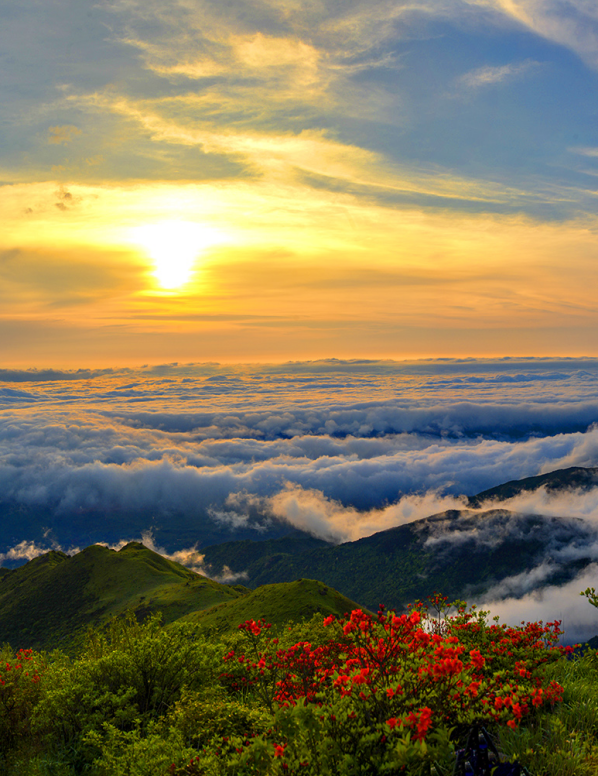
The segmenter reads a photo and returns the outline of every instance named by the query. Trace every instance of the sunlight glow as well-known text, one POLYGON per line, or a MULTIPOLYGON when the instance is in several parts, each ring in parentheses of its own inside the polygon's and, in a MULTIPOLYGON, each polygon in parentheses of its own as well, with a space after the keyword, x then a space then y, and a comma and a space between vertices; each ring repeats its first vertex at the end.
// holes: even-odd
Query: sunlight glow
POLYGON ((161 287, 165 289, 176 289, 189 282, 197 259, 203 249, 220 241, 220 234, 210 227, 194 222, 170 220, 134 228, 131 233, 133 241, 142 246, 153 261, 155 266, 153 273, 161 287))

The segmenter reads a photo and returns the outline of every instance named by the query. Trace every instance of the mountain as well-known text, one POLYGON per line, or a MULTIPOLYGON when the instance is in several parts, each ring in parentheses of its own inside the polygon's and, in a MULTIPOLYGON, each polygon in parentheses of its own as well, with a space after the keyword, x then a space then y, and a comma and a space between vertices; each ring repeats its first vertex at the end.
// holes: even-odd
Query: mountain
POLYGON ((470 508, 478 508, 492 501, 504 501, 525 492, 532 492, 542 487, 550 492, 573 490, 589 490, 598 486, 598 468, 571 467, 566 469, 558 470, 541 475, 508 482, 486 490, 468 499, 470 508))
POLYGON ((140 617, 161 610, 166 624, 184 617, 221 631, 251 617, 278 622, 320 612, 338 614, 355 607, 355 601, 373 611, 381 603, 400 610, 408 603, 438 591, 452 598, 470 599, 482 596, 494 588, 496 597, 521 595, 533 588, 533 583, 517 587, 519 574, 527 584, 526 572, 545 564, 535 587, 568 582, 592 561, 591 548, 598 540, 595 530, 585 521, 570 518, 522 514, 499 508, 497 500, 542 487, 554 491, 594 487, 598 482, 598 470, 577 467, 507 483, 470 498, 471 509, 451 510, 340 545, 332 545, 296 530, 281 538, 227 542, 204 548, 204 564, 211 576, 218 576, 226 565, 233 573, 242 574, 247 586, 220 584, 161 556, 135 541, 117 551, 95 544, 72 556, 52 550, 16 569, 0 568, 0 643, 7 641, 15 647, 71 647, 89 624, 97 625, 130 608, 140 617))
POLYGON ((169 560, 136 542, 131 542, 118 552, 99 545, 94 545, 71 557, 61 552, 52 551, 0 576, 0 643, 9 642, 13 648, 26 647, 51 649, 59 646, 68 651, 77 647, 89 625, 97 626, 127 610, 133 610, 139 619, 159 610, 166 624, 179 620, 195 621, 204 626, 222 631, 237 627, 239 623, 251 618, 264 618, 276 624, 311 616, 316 613, 341 615, 359 605, 317 580, 298 580, 290 584, 272 585, 252 591, 241 585, 220 584, 169 560))
MULTIPOLYGON (((564 583, 574 578, 592 560, 588 547, 598 538, 589 524, 576 519, 523 514, 500 509, 497 501, 541 487, 553 492, 577 489, 589 489, 598 485, 598 470, 575 467, 507 483, 478 494, 469 500, 470 509, 452 510, 378 533, 360 540, 335 546, 323 543, 310 547, 295 533, 284 540, 231 542, 204 548, 204 562, 209 572, 217 575, 225 564, 234 572, 245 574, 244 582, 251 588, 271 583, 289 582, 299 577, 315 577, 375 610, 380 602, 399 609, 414 600, 438 591, 452 598, 480 597, 505 580, 527 572, 547 561, 555 569, 536 582, 536 586, 564 583), (480 512, 473 509, 493 505, 497 507, 480 512)), ((515 584, 510 584, 509 595, 523 594, 515 584)))
POLYGON ((100 545, 93 545, 71 557, 61 552, 50 552, 0 576, 0 643, 7 641, 14 647, 69 647, 74 636, 91 624, 97 625, 128 609, 133 609, 141 616, 160 610, 166 623, 172 621, 191 611, 209 607, 241 596, 250 591, 240 586, 221 585, 159 555, 136 542, 132 542, 117 552, 100 545))
POLYGON ((281 625, 291 620, 296 621, 311 618, 316 612, 325 617, 331 614, 339 617, 356 608, 360 608, 359 604, 351 600, 334 589, 316 580, 310 579, 298 579, 293 582, 265 585, 242 597, 222 603, 208 609, 194 612, 183 617, 182 621, 196 622, 205 627, 221 632, 237 628, 239 624, 249 619, 257 620, 262 619, 275 625, 281 625))

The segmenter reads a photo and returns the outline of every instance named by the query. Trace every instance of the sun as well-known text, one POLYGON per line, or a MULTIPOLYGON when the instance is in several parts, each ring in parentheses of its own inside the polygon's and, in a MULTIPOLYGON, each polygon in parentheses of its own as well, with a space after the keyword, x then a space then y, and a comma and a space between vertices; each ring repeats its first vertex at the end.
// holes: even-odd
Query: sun
POLYGON ((143 247, 154 264, 153 273, 159 285, 165 289, 177 289, 190 281, 199 254, 207 247, 219 241, 219 234, 211 227, 195 222, 171 220, 135 227, 132 231, 132 240, 143 247))

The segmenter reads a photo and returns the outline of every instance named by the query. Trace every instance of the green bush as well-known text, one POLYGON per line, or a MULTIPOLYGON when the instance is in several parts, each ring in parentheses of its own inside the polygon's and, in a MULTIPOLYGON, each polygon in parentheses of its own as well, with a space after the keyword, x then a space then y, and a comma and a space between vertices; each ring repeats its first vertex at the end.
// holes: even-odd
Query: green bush
POLYGON ((207 641, 191 626, 174 626, 164 630, 158 617, 149 618, 141 625, 130 615, 111 622, 105 629, 89 631, 83 653, 73 661, 63 657, 56 659, 49 669, 45 690, 33 714, 33 728, 43 736, 50 751, 67 760, 79 771, 87 766, 101 754, 98 742, 108 729, 125 733, 144 732, 149 723, 166 715, 185 689, 197 689, 214 684, 219 657, 215 644, 207 641))
POLYGON ((429 617, 424 606, 402 619, 389 614, 375 619, 356 611, 347 621, 318 617, 277 630, 251 621, 234 634, 220 636, 177 623, 165 628, 157 616, 140 623, 131 615, 112 621, 107 627, 90 631, 78 656, 0 651, 0 773, 4 776, 246 776, 358 776, 405 774, 412 776, 445 776, 453 771, 454 751, 473 718, 485 718, 503 754, 526 765, 534 776, 594 776, 598 771, 598 652, 566 657, 551 648, 558 626, 529 625, 515 629, 486 622, 485 613, 461 608, 447 618, 447 604, 436 598, 437 618, 429 617))

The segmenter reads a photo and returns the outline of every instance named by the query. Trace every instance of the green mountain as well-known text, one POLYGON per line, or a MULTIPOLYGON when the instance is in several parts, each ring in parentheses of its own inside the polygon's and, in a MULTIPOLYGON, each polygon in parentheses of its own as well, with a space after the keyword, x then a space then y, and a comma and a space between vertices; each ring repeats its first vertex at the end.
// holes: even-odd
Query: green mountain
POLYGON ((13 648, 28 647, 49 649, 59 647, 68 651, 77 647, 89 625, 97 626, 130 609, 141 619, 154 612, 161 612, 165 623, 181 620, 193 621, 217 631, 231 630, 247 619, 265 619, 275 624, 311 616, 316 613, 341 615, 357 607, 356 603, 318 581, 305 579, 282 585, 271 585, 252 591, 241 585, 220 584, 167 559, 136 542, 131 542, 118 552, 99 545, 93 545, 71 557, 61 552, 49 552, 14 570, 5 570, 0 577, 0 644, 7 641, 13 648))
POLYGON ((128 609, 134 609, 141 616, 160 610, 166 622, 170 622, 191 611, 210 607, 243 595, 250 591, 240 586, 221 585, 159 555, 136 542, 132 542, 117 552, 100 545, 93 545, 71 557, 61 552, 50 552, 0 576, 0 643, 7 641, 14 647, 70 646, 74 634, 78 634, 90 624, 99 624, 128 609))
POLYGON ((360 608, 358 604, 327 585, 312 579, 299 579, 292 582, 265 585, 240 598, 222 603, 205 610, 194 612, 183 617, 182 620, 196 622, 208 628, 221 632, 237 628, 239 624, 249 619, 257 620, 262 619, 275 625, 280 625, 293 620, 309 619, 317 612, 325 617, 331 614, 339 617, 356 608, 360 608))
MULTIPOLYGON (((380 603, 397 608, 437 591, 454 598, 478 597, 505 579, 528 571, 544 561, 556 561, 557 570, 537 585, 562 584, 574 578, 592 559, 584 550, 596 538, 587 524, 580 520, 521 514, 495 508, 480 512, 465 509, 453 510, 379 533, 360 540, 335 546, 323 543, 309 547, 295 534, 282 540, 233 542, 204 548, 204 564, 215 575, 226 565, 235 573, 245 573, 246 584, 252 588, 265 584, 289 582, 299 577, 314 577, 337 589, 371 609, 376 609, 380 603), (570 554, 578 558, 567 562, 559 561, 559 551, 565 548, 576 550, 570 554)), ((483 492, 469 500, 470 507, 477 507, 542 487, 554 492, 576 489, 588 489, 598 484, 598 469, 572 468, 511 482, 483 492)))

